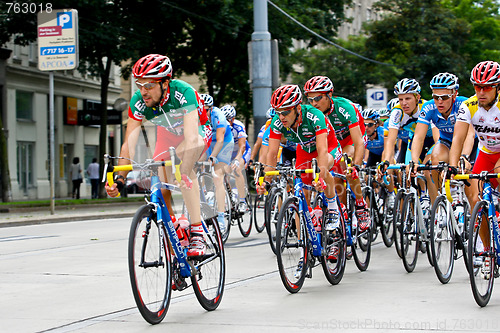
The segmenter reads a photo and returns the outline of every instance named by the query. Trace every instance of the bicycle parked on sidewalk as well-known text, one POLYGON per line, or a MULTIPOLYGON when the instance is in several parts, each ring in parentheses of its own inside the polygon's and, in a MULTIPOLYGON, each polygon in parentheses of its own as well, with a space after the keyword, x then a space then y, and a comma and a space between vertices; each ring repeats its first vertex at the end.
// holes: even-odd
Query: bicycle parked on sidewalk
MULTIPOLYGON (((106 169, 108 184, 113 185, 113 172, 122 171, 140 170, 150 175, 151 185, 145 196, 146 204, 139 208, 133 218, 130 230, 128 244, 128 259, 129 275, 135 302, 141 314, 146 321, 152 324, 158 324, 163 320, 168 310, 173 290, 183 290, 192 285, 196 296, 202 307, 209 311, 215 310, 220 304, 224 290, 225 274, 225 258, 223 244, 216 217, 207 217, 212 210, 206 203, 201 202, 202 224, 206 246, 205 255, 193 257, 187 257, 187 245, 179 239, 179 234, 183 237, 187 237, 186 230, 177 230, 172 220, 173 212, 169 212, 160 189, 167 189, 173 191, 179 191, 179 187, 172 184, 161 182, 158 175, 158 167, 171 166, 176 179, 180 181, 179 161, 176 157, 174 148, 170 148, 171 160, 158 162, 153 160, 147 160, 143 163, 136 163, 114 166, 109 162, 106 169)), ((120 157, 112 157, 106 156, 110 159, 117 159, 120 157)))

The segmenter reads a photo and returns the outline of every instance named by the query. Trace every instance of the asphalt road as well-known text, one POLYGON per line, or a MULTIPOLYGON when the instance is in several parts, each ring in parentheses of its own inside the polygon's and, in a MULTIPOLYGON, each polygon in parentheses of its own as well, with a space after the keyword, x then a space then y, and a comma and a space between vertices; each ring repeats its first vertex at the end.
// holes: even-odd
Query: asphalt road
POLYGON ((495 293, 486 308, 479 308, 474 301, 463 261, 456 261, 455 271, 449 284, 443 286, 437 279, 425 256, 420 255, 415 271, 408 275, 393 248, 386 248, 379 238, 374 246, 370 266, 366 272, 359 272, 353 261, 348 261, 345 276, 339 285, 332 286, 326 281, 320 266, 314 268, 312 280, 307 278, 301 292, 291 295, 284 288, 278 275, 276 260, 267 243, 267 235, 252 233, 249 238, 243 238, 235 227, 232 231, 226 247, 227 274, 225 291, 220 307, 212 312, 207 312, 199 305, 190 288, 182 292, 173 292, 173 299, 166 317, 160 325, 152 326, 144 321, 135 306, 128 277, 127 258, 127 241, 130 217, 0 228, 0 332, 140 332, 313 332, 337 330, 341 331, 414 332, 455 332, 500 331, 500 295, 495 293))

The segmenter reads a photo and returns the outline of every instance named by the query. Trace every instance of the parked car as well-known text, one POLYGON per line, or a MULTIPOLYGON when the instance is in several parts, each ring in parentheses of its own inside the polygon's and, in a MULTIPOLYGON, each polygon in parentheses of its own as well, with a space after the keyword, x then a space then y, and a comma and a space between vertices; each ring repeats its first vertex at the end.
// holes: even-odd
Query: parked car
POLYGON ((135 194, 136 193, 145 193, 147 189, 151 188, 150 187, 151 182, 149 177, 145 172, 137 171, 130 171, 127 176, 126 183, 127 193, 135 194))

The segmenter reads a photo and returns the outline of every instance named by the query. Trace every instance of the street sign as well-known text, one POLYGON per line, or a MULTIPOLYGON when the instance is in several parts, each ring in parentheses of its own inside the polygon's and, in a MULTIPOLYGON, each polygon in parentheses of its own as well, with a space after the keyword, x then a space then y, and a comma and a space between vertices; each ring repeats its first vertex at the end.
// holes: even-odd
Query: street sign
POLYGON ((367 89, 367 107, 369 108, 373 108, 377 109, 386 108, 387 104, 387 89, 385 88, 369 88, 371 89, 367 89))
POLYGON ((78 65, 78 19, 77 10, 73 9, 62 9, 60 10, 54 10, 50 12, 42 11, 38 13, 38 69, 42 71, 65 70, 75 69, 78 65))

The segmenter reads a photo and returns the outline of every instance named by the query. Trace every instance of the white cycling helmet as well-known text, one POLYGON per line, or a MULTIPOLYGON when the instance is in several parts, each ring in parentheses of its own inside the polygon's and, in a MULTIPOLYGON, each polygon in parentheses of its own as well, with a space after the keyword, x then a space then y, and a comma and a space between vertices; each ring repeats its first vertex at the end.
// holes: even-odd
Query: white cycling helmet
POLYGON ((234 107, 230 105, 226 105, 222 107, 221 110, 226 118, 228 120, 229 120, 233 119, 236 115, 236 111, 234 107))

